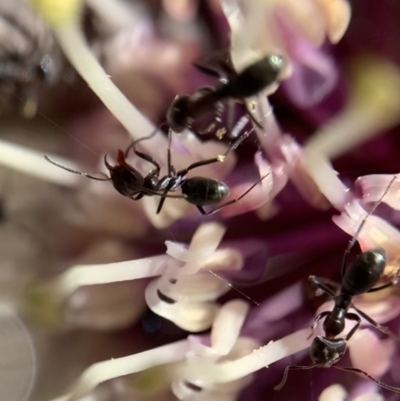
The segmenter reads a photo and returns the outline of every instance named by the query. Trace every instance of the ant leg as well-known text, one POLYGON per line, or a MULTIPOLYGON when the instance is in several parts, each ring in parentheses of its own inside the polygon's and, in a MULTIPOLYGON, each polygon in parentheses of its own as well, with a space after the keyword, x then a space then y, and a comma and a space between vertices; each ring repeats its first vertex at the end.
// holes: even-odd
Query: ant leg
POLYGON ((190 170, 203 166, 219 162, 223 162, 225 157, 224 155, 220 155, 215 158, 205 160, 197 162, 194 163, 190 165, 185 169, 181 170, 176 173, 177 176, 185 176, 190 170))
POLYGON ((263 129, 263 127, 255 118, 252 112, 249 108, 245 100, 244 103, 244 107, 247 114, 251 120, 258 128, 263 129))
POLYGON ((171 195, 168 195, 168 190, 164 191, 161 195, 159 194, 153 194, 156 195, 160 195, 161 197, 156 213, 157 214, 159 214, 161 211, 164 203, 166 199, 166 198, 183 199, 187 199, 183 196, 178 196, 180 195, 175 196, 171 195))
POLYGON ((394 285, 394 283, 392 282, 385 284, 381 286, 373 288, 367 291, 366 293, 371 293, 382 290, 383 289, 388 288, 394 285))
POLYGON ((376 209, 380 204, 388 192, 394 182, 397 178, 397 175, 394 175, 387 187, 379 199, 375 202, 373 206, 363 219, 360 225, 356 231, 353 237, 350 241, 344 253, 342 262, 341 273, 342 278, 344 277, 346 270, 347 262, 347 258, 351 250, 355 244, 358 236, 365 224, 369 216, 373 214, 376 209))
POLYGON ((163 193, 161 194, 161 198, 159 204, 157 208, 156 214, 159 214, 161 212, 163 205, 165 201, 168 196, 168 192, 169 192, 171 188, 173 183, 170 183, 165 189, 163 193))
POLYGON ((346 336, 345 338, 346 342, 350 339, 359 328, 359 327, 361 323, 361 319, 357 314, 351 313, 346 313, 345 317, 346 319, 356 321, 356 323, 355 325, 346 336))
MULTIPOLYGON (((156 127, 154 131, 149 135, 145 137, 135 140, 137 141, 132 141, 131 143, 125 151, 124 155, 126 159, 127 158, 131 149, 133 149, 135 152, 135 146, 141 141, 150 139, 157 133, 159 129, 164 123, 163 123, 159 125, 161 126, 156 127)), ((148 161, 150 160, 144 159, 148 161)), ((138 156, 140 157, 139 154, 138 156)))
POLYGON ((351 372, 361 374, 378 384, 381 387, 389 391, 395 392, 396 393, 400 393, 400 389, 399 387, 395 387, 384 383, 377 379, 360 369, 356 368, 333 365, 332 367, 338 370, 349 372, 351 372))
MULTIPOLYGON (((317 315, 313 320, 311 326, 312 332, 313 332, 316 327, 321 320, 322 319, 327 316, 332 312, 328 311, 324 311, 317 315)), ((312 335, 312 333, 310 334, 312 335)))
POLYGON ((256 182, 247 190, 241 195, 237 198, 229 201, 223 204, 208 212, 204 211, 204 209, 200 210, 200 206, 198 206, 198 208, 202 214, 207 215, 211 215, 230 205, 231 205, 239 201, 249 193, 255 187, 264 179, 270 174, 268 174, 262 177, 256 182))
POLYGON ((388 328, 384 326, 381 325, 375 321, 369 316, 367 314, 360 310, 352 304, 351 307, 353 309, 364 319, 367 321, 374 327, 378 330, 387 335, 398 340, 399 340, 399 337, 395 334, 388 328))
POLYGON ((283 377, 281 381, 278 385, 274 387, 274 390, 277 391, 281 389, 284 385, 286 382, 288 375, 289 370, 305 370, 312 369, 316 367, 316 365, 301 366, 297 366, 291 365, 292 366, 287 366, 285 369, 283 377))
MULTIPOLYGON (((181 170, 176 173, 177 176, 183 176, 187 174, 191 170, 195 168, 211 164, 218 162, 223 162, 225 158, 231 151, 236 149, 254 130, 254 126, 252 129, 239 137, 234 143, 230 145, 225 153, 214 158, 196 162, 190 165, 185 169, 181 170)), ((271 112, 265 115, 261 121, 263 121, 271 112)), ((262 177, 256 184, 264 179, 266 177, 262 177)))
POLYGON ((235 109, 235 104, 233 101, 229 101, 228 107, 227 124, 227 130, 229 134, 232 132, 234 126, 235 114, 236 116, 235 109))
POLYGON ((131 143, 127 149, 125 151, 125 155, 124 153, 125 158, 127 158, 131 149, 133 149, 134 153, 139 157, 155 166, 155 171, 156 175, 158 175, 161 169, 159 164, 150 156, 137 150, 136 149, 135 147, 137 143, 143 140, 148 139, 150 139, 157 132, 158 128, 156 128, 156 129, 150 136, 143 138, 142 138, 131 143))
POLYGON ((196 205, 196 206, 202 215, 207 215, 207 213, 202 206, 200 206, 196 205))
MULTIPOLYGON (((187 174, 190 170, 207 165, 219 162, 223 162, 228 153, 235 149, 249 136, 252 131, 252 130, 245 134, 240 136, 234 143, 230 145, 226 152, 222 155, 218 155, 218 156, 214 158, 196 162, 190 165, 185 169, 178 171, 176 175, 179 176, 183 176, 187 174)), ((258 183, 263 180, 266 176, 260 179, 251 189, 258 183)))
POLYGON ((161 198, 159 204, 157 208, 156 214, 159 214, 161 211, 164 203, 166 199, 166 197, 165 196, 161 196, 161 198))
MULTIPOLYGON (((333 282, 327 279, 317 277, 312 275, 313 276, 309 276, 309 281, 321 290, 326 293, 332 297, 336 296, 335 295, 334 291, 329 287, 329 285, 333 285, 333 282)), ((338 287, 336 284, 336 288, 338 287)))
POLYGON ((168 143, 167 154, 168 172, 168 176, 171 176, 172 169, 175 173, 175 170, 172 165, 171 162, 171 146, 172 138, 171 129, 169 129, 168 134, 168 143))
POLYGON ((151 157, 148 155, 138 151, 135 149, 133 149, 134 153, 139 157, 154 165, 155 166, 155 170, 152 171, 155 173, 153 174, 158 176, 159 173, 161 168, 159 164, 151 157))
POLYGON ((229 49, 214 52, 209 55, 201 57, 195 60, 192 64, 195 68, 203 73, 214 77, 221 78, 228 78, 237 75, 230 58, 230 53, 229 49))

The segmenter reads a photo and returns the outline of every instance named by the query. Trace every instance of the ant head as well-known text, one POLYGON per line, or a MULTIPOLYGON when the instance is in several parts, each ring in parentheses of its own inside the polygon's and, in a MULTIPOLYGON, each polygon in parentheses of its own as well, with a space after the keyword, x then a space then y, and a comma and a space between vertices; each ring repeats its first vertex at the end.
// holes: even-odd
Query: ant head
POLYGON ((131 198, 138 195, 142 191, 144 182, 143 176, 140 173, 140 172, 126 162, 125 159, 124 152, 119 149, 117 156, 117 165, 113 166, 109 164, 105 154, 104 161, 106 166, 110 173, 110 177, 114 187, 117 191, 124 196, 131 198))
POLYGON ((122 167, 124 168, 127 166, 131 167, 126 163, 124 152, 120 149, 118 149, 117 158, 117 163, 119 163, 115 166, 111 166, 108 162, 107 159, 107 155, 105 154, 104 158, 104 162, 106 167, 110 172, 110 173, 114 172, 120 168, 118 167, 122 167))
POLYGON ((330 339, 321 336, 317 336, 313 341, 310 348, 310 356, 312 360, 314 365, 317 365, 321 367, 330 367, 341 359, 344 354, 346 350, 346 342, 344 338, 330 339))
POLYGON ((54 65, 54 61, 52 57, 50 55, 46 54, 41 59, 36 71, 37 74, 40 79, 46 82, 49 82, 53 80, 54 65))
POLYGON ((168 124, 173 131, 177 133, 181 132, 189 126, 188 106, 190 102, 190 97, 185 95, 176 96, 169 109, 167 113, 167 120, 168 124))

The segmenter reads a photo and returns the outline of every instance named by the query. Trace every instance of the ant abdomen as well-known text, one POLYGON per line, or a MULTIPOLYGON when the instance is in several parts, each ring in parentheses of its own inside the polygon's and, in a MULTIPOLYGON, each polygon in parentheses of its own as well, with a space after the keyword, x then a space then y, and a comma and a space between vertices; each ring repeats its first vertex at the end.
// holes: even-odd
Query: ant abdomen
POLYGON ((231 79, 229 85, 225 85, 224 89, 220 89, 221 94, 225 97, 230 97, 238 99, 243 99, 254 96, 261 92, 269 86, 277 82, 280 75, 286 66, 286 64, 283 58, 277 55, 270 55, 260 59, 260 60, 244 69, 241 73, 231 79))
POLYGON ((343 283, 342 290, 352 295, 359 295, 364 293, 373 288, 380 278, 384 270, 386 263, 386 251, 382 248, 378 248, 361 253, 355 258, 353 262, 349 265, 343 278, 343 283))
POLYGON ((186 201, 190 203, 198 206, 202 206, 211 205, 223 200, 228 196, 229 192, 229 187, 225 184, 216 180, 202 177, 193 177, 186 180, 181 186, 182 192, 185 196, 186 201))

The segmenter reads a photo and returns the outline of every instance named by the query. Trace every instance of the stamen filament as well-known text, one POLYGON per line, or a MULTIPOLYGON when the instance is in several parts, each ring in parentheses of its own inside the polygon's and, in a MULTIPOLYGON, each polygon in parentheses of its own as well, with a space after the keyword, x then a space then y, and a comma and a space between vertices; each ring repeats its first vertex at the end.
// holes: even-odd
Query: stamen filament
POLYGON ((52 400, 53 401, 77 401, 89 393, 100 384, 108 380, 135 373, 160 365, 176 362, 185 358, 186 353, 189 349, 189 343, 186 339, 174 343, 125 357, 123 357, 97 363, 91 366, 84 371, 70 393, 52 400))
MULTIPOLYGON (((44 158, 41 152, 19 145, 2 140, 0 140, 0 164, 6 167, 45 181, 59 185, 64 185, 69 187, 74 186, 79 178, 73 174, 71 174, 61 169, 53 168, 44 158)), ((57 156, 57 160, 61 163, 76 168, 73 163, 57 156)))
POLYGON ((175 368, 178 376, 184 377, 188 381, 211 383, 225 383, 242 378, 263 368, 281 359, 308 348, 311 344, 313 338, 308 338, 310 333, 309 328, 295 332, 275 342, 271 342, 247 355, 238 359, 217 364, 205 360, 203 361, 198 360, 194 361, 189 360, 184 363, 180 364, 175 368))
POLYGON ((65 296, 72 293, 81 286, 105 284, 123 281, 133 280, 162 275, 166 268, 169 257, 165 255, 159 255, 153 257, 114 263, 91 265, 77 265, 67 270, 52 282, 52 286, 58 294, 65 296))

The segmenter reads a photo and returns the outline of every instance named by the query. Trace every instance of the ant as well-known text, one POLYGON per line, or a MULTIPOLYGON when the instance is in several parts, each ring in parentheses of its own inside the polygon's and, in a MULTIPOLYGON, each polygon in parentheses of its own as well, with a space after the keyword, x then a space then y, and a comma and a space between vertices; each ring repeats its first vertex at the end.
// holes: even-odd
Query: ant
POLYGON ((258 121, 256 121, 245 103, 246 99, 257 95, 269 86, 277 83, 280 79, 283 72, 286 68, 287 64, 283 57, 276 55, 268 55, 250 65, 238 74, 234 69, 229 54, 224 52, 222 57, 218 56, 217 59, 218 65, 215 67, 206 62, 198 61, 194 63, 195 67, 204 73, 219 78, 220 82, 216 87, 206 87, 198 89, 193 95, 177 95, 168 110, 167 115, 167 123, 174 132, 180 133, 190 126, 193 121, 197 118, 212 110, 216 111, 221 110, 223 100, 235 100, 243 102, 247 113, 252 121, 260 128, 262 128, 258 121))
POLYGON ((30 59, 17 54, 11 54, 4 58, 0 58, 0 85, 3 91, 10 91, 15 93, 15 97, 23 102, 22 112, 28 117, 33 117, 36 112, 38 92, 42 84, 50 84, 54 79, 54 60, 50 55, 46 54, 39 59, 37 57, 30 59))
POLYGON ((364 218, 360 226, 350 242, 344 253, 341 271, 342 283, 337 292, 331 289, 332 283, 327 279, 310 276, 308 280, 325 293, 331 296, 334 300, 334 308, 330 311, 322 312, 314 318, 312 325, 312 331, 321 320, 325 319, 323 323, 324 336, 315 337, 310 347, 309 353, 313 364, 306 366, 287 366, 281 383, 274 388, 279 391, 286 382, 289 370, 306 370, 316 368, 326 368, 333 367, 339 370, 348 371, 362 374, 384 388, 400 394, 400 388, 383 383, 360 369, 335 365, 345 354, 348 342, 361 325, 361 316, 377 329, 388 335, 395 336, 389 329, 380 325, 353 304, 353 298, 362 294, 375 292, 391 286, 396 282, 388 283, 375 287, 383 272, 386 264, 386 251, 382 248, 377 248, 361 253, 347 267, 347 258, 357 238, 367 219, 375 210, 389 190, 397 177, 395 175, 381 197, 375 204, 371 210, 364 218), (355 325, 346 336, 337 338, 345 329, 345 319, 356 321, 355 325), (349 308, 354 310, 358 313, 348 313, 349 308))
POLYGON ((224 200, 230 193, 229 187, 224 183, 214 179, 203 177, 195 177, 187 178, 188 172, 199 167, 223 161, 229 152, 237 148, 250 134, 252 130, 244 134, 230 146, 223 155, 190 164, 187 168, 177 171, 171 163, 171 130, 169 130, 168 137, 167 159, 168 163, 168 174, 160 178, 160 165, 150 156, 139 151, 135 147, 139 141, 150 139, 157 131, 146 137, 136 140, 126 149, 125 153, 119 149, 117 156, 117 165, 111 166, 107 160, 107 155, 104 156, 104 163, 110 174, 104 178, 100 178, 78 171, 70 169, 55 162, 45 155, 45 159, 58 167, 75 174, 79 174, 91 179, 101 181, 111 181, 117 192, 133 200, 138 200, 146 196, 161 196, 156 213, 160 213, 166 198, 177 198, 184 199, 197 207, 201 214, 206 215, 214 214, 222 209, 239 201, 268 175, 262 177, 240 196, 224 203, 209 211, 205 211, 203 207, 216 204, 224 200), (131 149, 137 156, 153 165, 154 169, 145 176, 125 161, 131 149), (175 192, 180 188, 183 195, 171 195, 170 192, 175 192))

